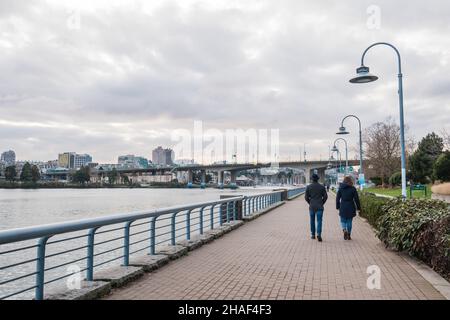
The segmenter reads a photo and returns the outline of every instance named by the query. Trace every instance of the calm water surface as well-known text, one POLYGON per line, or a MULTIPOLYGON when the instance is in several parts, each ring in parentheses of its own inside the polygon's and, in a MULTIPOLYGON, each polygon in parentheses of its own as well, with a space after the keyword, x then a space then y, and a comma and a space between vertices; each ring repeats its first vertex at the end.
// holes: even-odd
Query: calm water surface
POLYGON ((214 200, 218 200, 222 194, 248 194, 269 191, 270 189, 243 188, 236 190, 202 189, 142 189, 38 189, 34 190, 22 189, 0 189, 0 230, 29 226, 87 218, 113 214, 147 210, 178 205, 214 200))

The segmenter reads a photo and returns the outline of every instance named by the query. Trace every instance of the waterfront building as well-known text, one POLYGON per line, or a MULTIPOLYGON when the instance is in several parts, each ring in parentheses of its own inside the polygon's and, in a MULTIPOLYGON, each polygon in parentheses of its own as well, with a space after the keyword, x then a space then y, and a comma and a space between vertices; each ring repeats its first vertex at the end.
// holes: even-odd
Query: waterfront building
POLYGON ((66 152, 58 155, 58 166, 63 168, 76 169, 80 168, 81 166, 85 166, 92 162, 92 158, 93 157, 88 154, 78 154, 74 152, 66 152))
POLYGON ((159 146, 153 150, 152 153, 152 161, 154 165, 167 166, 173 165, 173 162, 175 155, 173 150, 169 148, 163 148, 159 146))
POLYGON ((118 157, 118 166, 122 168, 130 168, 145 169, 149 167, 149 160, 143 157, 132 155, 124 155, 118 157))
POLYGON ((14 151, 13 150, 9 150, 7 151, 6 151, 1 154, 0 161, 6 166, 10 166, 15 164, 16 160, 16 155, 14 151))

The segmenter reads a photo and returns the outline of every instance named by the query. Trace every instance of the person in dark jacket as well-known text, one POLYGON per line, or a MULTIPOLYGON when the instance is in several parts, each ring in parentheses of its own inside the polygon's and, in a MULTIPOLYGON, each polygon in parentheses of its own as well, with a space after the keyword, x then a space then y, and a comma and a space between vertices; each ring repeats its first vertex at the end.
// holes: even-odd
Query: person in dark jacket
POLYGON ((326 190, 324 186, 318 182, 320 177, 316 174, 312 174, 312 183, 307 186, 305 194, 305 200, 309 203, 310 219, 310 223, 311 239, 315 239, 317 229, 317 240, 320 242, 322 241, 321 232, 322 234, 322 220, 324 208, 324 205, 328 198, 326 190), (316 216, 317 218, 317 228, 316 227, 316 216))
POLYGON ((349 176, 345 176, 343 183, 340 184, 339 189, 336 196, 336 209, 339 210, 339 214, 345 240, 351 240, 352 222, 353 218, 356 216, 356 210, 360 211, 361 209, 358 193, 356 189, 353 185, 353 179, 349 176))

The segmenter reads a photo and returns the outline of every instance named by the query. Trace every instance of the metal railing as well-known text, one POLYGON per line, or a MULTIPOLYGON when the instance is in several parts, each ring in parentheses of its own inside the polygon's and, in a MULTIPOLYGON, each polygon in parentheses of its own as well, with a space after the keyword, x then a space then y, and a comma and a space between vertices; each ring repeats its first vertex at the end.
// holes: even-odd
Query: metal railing
POLYGON ((17 298, 23 299, 32 298, 39 300, 44 299, 44 288, 57 283, 61 284, 64 279, 85 273, 85 280, 92 282, 95 278, 94 273, 101 267, 109 266, 121 259, 123 267, 130 265, 130 257, 145 251, 151 255, 156 254, 159 245, 174 245, 182 239, 190 240, 194 235, 201 235, 208 229, 213 229, 235 220, 242 215, 247 216, 262 210, 282 200, 282 191, 275 191, 266 193, 248 196, 239 196, 220 200, 154 210, 146 212, 129 213, 46 225, 0 231, 0 299, 17 298))
POLYGON ((302 188, 288 189, 287 192, 287 198, 290 199, 301 194, 305 192, 306 188, 307 187, 300 187, 302 188))

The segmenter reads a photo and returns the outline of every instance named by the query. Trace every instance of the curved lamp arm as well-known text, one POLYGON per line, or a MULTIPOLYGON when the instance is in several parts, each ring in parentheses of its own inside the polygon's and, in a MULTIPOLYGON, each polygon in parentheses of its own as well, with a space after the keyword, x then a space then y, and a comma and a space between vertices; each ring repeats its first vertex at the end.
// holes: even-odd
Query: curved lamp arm
POLYGON ((390 47, 396 52, 398 60, 398 70, 399 76, 402 72, 401 71, 401 57, 399 52, 397 48, 391 44, 386 42, 378 42, 376 43, 375 43, 366 48, 362 55, 361 60, 361 66, 364 66, 364 59, 366 54, 368 50, 375 46, 380 45, 385 45, 390 47))
POLYGON ((342 119, 341 123, 341 127, 345 126, 344 125, 344 121, 348 118, 352 117, 356 119, 357 119, 357 120, 359 124, 359 128, 361 132, 361 122, 359 118, 360 117, 358 117, 355 115, 351 114, 346 116, 342 119))

